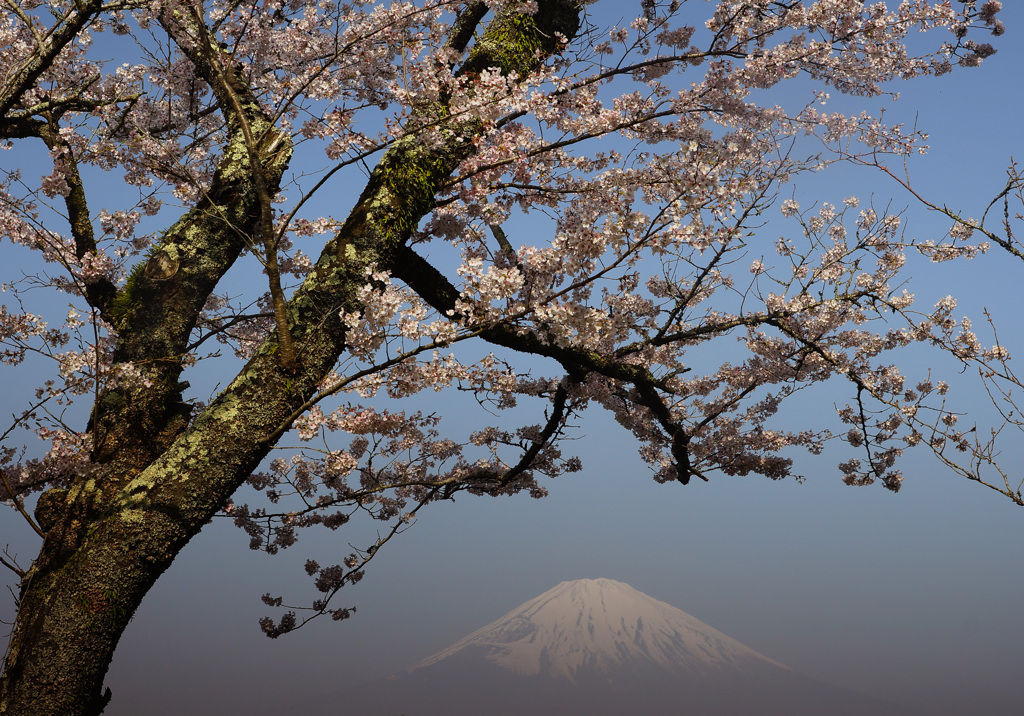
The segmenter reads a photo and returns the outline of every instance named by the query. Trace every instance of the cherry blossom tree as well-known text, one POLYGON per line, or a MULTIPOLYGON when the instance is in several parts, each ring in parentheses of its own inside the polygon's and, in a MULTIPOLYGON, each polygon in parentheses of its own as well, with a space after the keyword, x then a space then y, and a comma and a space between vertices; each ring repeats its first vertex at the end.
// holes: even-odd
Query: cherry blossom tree
POLYGON ((564 441, 587 408, 605 408, 634 436, 657 481, 683 483, 734 475, 794 476, 792 450, 837 447, 843 481, 900 489, 899 457, 908 446, 957 438, 942 381, 905 379, 895 360, 901 348, 920 342, 984 366, 1005 366, 1003 348, 984 348, 949 300, 918 308, 900 273, 910 251, 937 259, 968 258, 987 248, 960 219, 946 236, 915 244, 901 232, 901 219, 852 196, 801 209, 787 185, 837 162, 874 163, 923 151, 925 135, 863 112, 830 111, 830 92, 867 100, 890 91, 893 82, 977 65, 995 50, 976 36, 1002 33, 998 2, 697 0, 616 4, 630 17, 611 27, 596 22, 597 3, 588 0, 370 2, 366 0, 6 0, 0 27, 0 157, 0 228, 27 261, 5 265, 0 330, 6 372, 45 365, 50 373, 3 432, 1 494, 41 537, 40 553, 28 567, 3 558, 18 577, 18 610, 0 679, 0 713, 100 714, 111 695, 102 682, 121 634, 146 593, 188 541, 216 515, 227 515, 250 534, 252 548, 274 552, 294 544, 304 528, 340 529, 359 516, 380 521, 380 539, 331 565, 305 564, 319 597, 300 607, 268 594, 263 630, 274 638, 322 615, 344 620, 352 611, 335 597, 426 505, 461 494, 545 494, 543 479, 582 469, 564 441), (788 398, 833 378, 852 388, 832 427, 780 428, 776 416, 788 398), (471 430, 450 419, 443 406, 466 396, 482 409, 471 430), (783 83, 806 100, 786 109, 771 98, 783 83), (214 396, 189 390, 210 375, 220 376, 214 396), (762 230, 770 215, 788 229, 777 241, 762 230), (26 429, 47 447, 18 447, 26 429))

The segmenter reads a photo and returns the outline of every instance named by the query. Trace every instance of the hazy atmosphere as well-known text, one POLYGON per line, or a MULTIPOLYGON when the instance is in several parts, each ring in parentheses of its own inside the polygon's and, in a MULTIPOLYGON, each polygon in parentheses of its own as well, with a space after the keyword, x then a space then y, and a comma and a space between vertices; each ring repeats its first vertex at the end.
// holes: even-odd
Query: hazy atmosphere
MULTIPOLYGON (((386 545, 361 582, 344 588, 334 601, 357 608, 352 618, 336 623, 324 618, 274 640, 263 635, 257 620, 274 612, 259 599, 266 592, 300 604, 314 591, 302 566, 309 557, 330 565, 375 540, 380 524, 356 521, 331 534, 303 534, 297 545, 274 556, 248 550, 249 537, 221 515, 188 545, 144 600, 116 653, 107 681, 114 697, 104 714, 298 714, 301 702, 406 668, 566 580, 612 578, 680 609, 769 658, 814 678, 941 716, 963 714, 1016 715, 1024 702, 1024 618, 1024 510, 1003 496, 950 473, 924 448, 909 450, 902 463, 905 485, 896 495, 877 484, 860 488, 843 485, 835 454, 791 453, 802 480, 711 474, 709 481, 655 483, 633 437, 604 411, 590 409, 576 421, 579 439, 562 445, 582 458, 583 471, 544 481, 550 496, 477 497, 464 493, 423 510, 407 532, 386 545)), ((976 68, 957 68, 950 74, 887 87, 902 97, 869 103, 930 134, 928 155, 910 157, 908 167, 919 195, 977 217, 1005 184, 1010 157, 1024 157, 1020 71, 1024 64, 1024 6, 1010 0, 1000 14, 1007 32, 990 40, 999 51, 976 68)), ((1020 306, 1024 298, 1024 265, 996 248, 977 259, 932 265, 918 257, 910 260, 907 288, 927 307, 951 293, 960 300, 955 314, 973 316, 982 344, 992 343, 983 312, 989 310, 1003 344, 1018 361, 1024 359, 1020 306)), ((899 213, 908 236, 941 238, 950 225, 877 170, 838 166, 785 185, 779 199, 839 204, 849 195, 899 213)), ((923 347, 903 351, 902 370, 911 380, 948 380, 950 404, 983 431, 998 417, 972 371, 923 347)), ((849 387, 834 381, 796 396, 778 415, 779 424, 796 430, 834 421, 836 407, 850 400, 849 387)), ((0 515, 0 543, 25 566, 39 550, 35 536, 12 509, 0 515)), ((43 380, 29 370, 0 366, 3 415, 20 412, 27 388, 43 380)), ((596 3, 590 10, 593 24, 604 27, 637 13, 640 1, 596 3)), ((451 391, 415 397, 424 412, 451 413, 451 391)), ((1014 469, 1024 457, 1022 440, 1007 433, 1000 462, 1014 469)), ((762 230, 767 247, 787 228, 776 204, 762 230)), ((2 263, 22 261, 26 252, 4 240, 0 247, 2 263)), ((213 395, 224 376, 208 376, 209 384, 191 378, 194 392, 213 395)), ((447 425, 467 429, 478 416, 456 410, 447 425)), ((691 1, 694 24, 703 22, 712 4, 691 1)), ((0 618, 11 622, 15 599, 4 590, 0 618)), ((543 239, 516 237, 513 221, 505 228, 513 245, 543 239)), ((836 98, 835 107, 849 111, 860 98, 836 98)), ((800 90, 786 86, 775 101, 784 104, 800 90)), ((5 572, 3 582, 15 591, 17 578, 5 572)))

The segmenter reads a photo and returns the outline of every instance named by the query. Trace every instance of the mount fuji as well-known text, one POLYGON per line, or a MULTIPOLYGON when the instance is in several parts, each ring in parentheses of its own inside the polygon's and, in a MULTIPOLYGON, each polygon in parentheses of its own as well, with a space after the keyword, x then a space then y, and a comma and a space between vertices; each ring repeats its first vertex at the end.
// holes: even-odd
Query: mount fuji
POLYGON ((409 672, 425 669, 466 652, 516 674, 564 680, 572 684, 590 680, 618 681, 624 673, 635 671, 680 672, 709 675, 722 671, 751 669, 766 663, 782 669, 787 669, 680 610, 640 592, 623 583, 607 579, 566 581, 412 667, 409 672))
POLYGON ((329 708, 313 708, 303 713, 357 714, 364 716, 642 716, 685 714, 695 716, 908 716, 910 710, 803 676, 759 653, 688 614, 610 578, 566 581, 397 675, 336 694, 329 708))

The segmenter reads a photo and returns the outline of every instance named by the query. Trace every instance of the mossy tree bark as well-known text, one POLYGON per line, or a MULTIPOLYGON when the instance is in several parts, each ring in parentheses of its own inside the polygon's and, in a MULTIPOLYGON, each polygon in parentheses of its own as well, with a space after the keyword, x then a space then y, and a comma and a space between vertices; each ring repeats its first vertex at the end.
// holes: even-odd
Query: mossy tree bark
MULTIPOLYGON (((446 145, 427 148, 412 132, 384 153, 344 226, 326 246, 313 271, 288 302, 289 326, 299 365, 285 367, 276 355, 279 341, 273 333, 228 387, 191 423, 182 396, 182 358, 207 296, 257 234, 261 211, 242 127, 258 138, 260 178, 271 193, 277 191, 291 154, 291 140, 272 124, 239 74, 232 81, 233 102, 217 97, 229 129, 221 165, 205 198, 165 233, 154 252, 111 299, 109 290, 95 291, 96 308, 119 329, 114 361, 140 366, 145 378, 105 392, 95 406, 90 422, 97 473, 76 478, 67 489, 51 489, 41 497, 35 514, 46 535, 41 552, 21 582, 18 614, 0 683, 0 713, 39 716, 101 713, 111 695, 102 684, 119 639, 146 593, 177 555, 244 482, 345 351, 345 329, 338 312, 359 310, 357 296, 367 265, 396 272, 408 249, 405 243, 432 205, 434 193, 473 149, 474 122, 449 122, 446 145)), ((506 14, 491 19, 460 71, 473 73, 492 66, 524 75, 558 50, 558 35, 571 39, 579 31, 581 6, 577 0, 550 0, 533 16, 506 14)), ((486 7, 476 2, 453 28, 453 42, 464 50, 486 7)), ((209 60, 189 42, 178 43, 212 87, 217 86, 209 60)), ((23 123, 6 128, 6 135, 45 130, 23 123)), ((423 286, 432 303, 446 286, 423 286)), ((434 107, 432 121, 446 122, 444 107, 434 107)), ((165 25, 172 37, 182 29, 172 22, 165 25)), ((421 272, 417 281, 429 280, 430 272, 421 272)))

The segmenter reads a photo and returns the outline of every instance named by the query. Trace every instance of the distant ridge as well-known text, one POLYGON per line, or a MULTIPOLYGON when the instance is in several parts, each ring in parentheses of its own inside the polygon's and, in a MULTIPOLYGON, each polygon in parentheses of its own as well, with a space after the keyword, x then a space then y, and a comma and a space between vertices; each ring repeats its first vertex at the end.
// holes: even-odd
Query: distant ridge
POLYGON ((612 579, 586 579, 564 582, 393 677, 338 692, 320 706, 315 704, 295 713, 350 716, 704 716, 914 716, 917 712, 806 677, 764 656, 682 611, 612 579))

